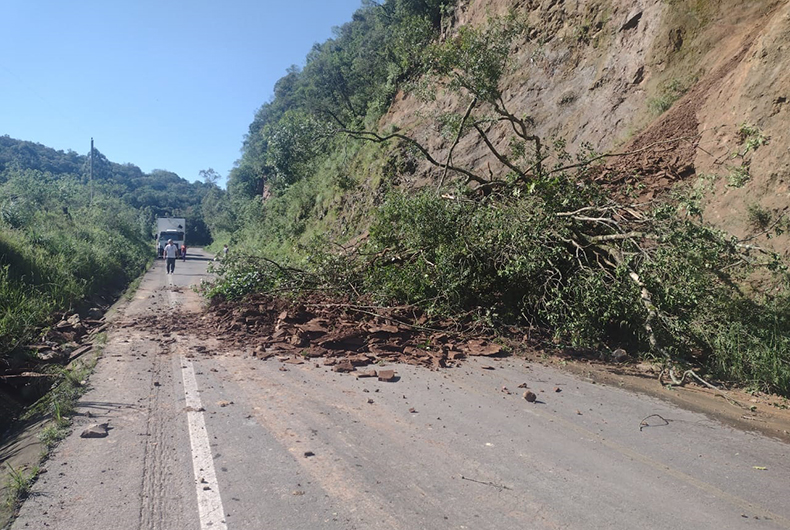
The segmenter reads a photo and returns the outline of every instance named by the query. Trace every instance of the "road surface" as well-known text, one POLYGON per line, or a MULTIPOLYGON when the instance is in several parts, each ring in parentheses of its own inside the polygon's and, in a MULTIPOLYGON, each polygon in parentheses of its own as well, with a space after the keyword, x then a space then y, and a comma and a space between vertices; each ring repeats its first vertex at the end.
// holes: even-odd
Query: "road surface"
POLYGON ((790 529, 790 447, 779 440, 738 430, 657 399, 599 384, 523 359, 468 361, 462 367, 437 371, 399 364, 397 382, 383 382, 336 373, 323 366, 262 361, 224 346, 220 337, 201 343, 185 329, 163 336, 145 327, 146 317, 190 311, 199 320, 200 298, 188 288, 206 277, 207 255, 196 249, 187 262, 177 261, 175 274, 167 275, 161 261, 146 275, 135 297, 114 321, 107 345, 80 406, 73 433, 55 451, 12 527, 16 529, 319 529, 677 529, 790 529), (102 438, 80 438, 84 427, 109 422, 109 434, 102 438), (538 395, 535 404, 522 399, 522 382, 538 395))

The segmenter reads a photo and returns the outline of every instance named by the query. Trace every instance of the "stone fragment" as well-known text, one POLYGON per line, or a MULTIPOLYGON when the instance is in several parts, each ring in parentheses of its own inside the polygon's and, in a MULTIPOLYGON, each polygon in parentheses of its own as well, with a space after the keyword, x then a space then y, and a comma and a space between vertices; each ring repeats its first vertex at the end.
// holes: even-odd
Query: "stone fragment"
POLYGON ((523 395, 524 399, 528 401, 529 402, 535 402, 537 398, 536 394, 533 392, 529 390, 525 391, 523 395))
POLYGON ((502 351, 502 346, 498 344, 489 342, 481 339, 475 339, 467 342, 466 346, 469 356, 492 356, 499 355, 502 351))
POLYGON ((395 370, 379 370, 377 374, 379 381, 383 381, 390 382, 395 380, 395 370))
POLYGON ((612 352, 612 361, 620 363, 628 359, 628 355, 626 351, 622 348, 618 348, 612 352))
POLYGON ((333 367, 334 372, 351 372, 356 370, 350 360, 342 360, 333 367))
POLYGON ((80 435, 81 438, 102 438, 108 436, 109 427, 109 423, 104 423, 100 424, 95 424, 91 425, 84 430, 80 435))

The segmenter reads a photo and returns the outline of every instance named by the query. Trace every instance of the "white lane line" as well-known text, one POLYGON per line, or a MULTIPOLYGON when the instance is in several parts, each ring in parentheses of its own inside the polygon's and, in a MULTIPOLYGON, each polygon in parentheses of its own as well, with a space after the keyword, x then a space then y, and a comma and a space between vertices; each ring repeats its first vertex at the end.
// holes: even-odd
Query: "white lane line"
MULTIPOLYGON (((191 360, 181 355, 182 377, 184 389, 187 414, 188 428, 192 452, 193 470, 197 496, 198 508, 201 530, 227 530, 224 508, 222 503, 206 426, 195 373, 193 364, 191 360)), ((177 297, 174 291, 168 289, 168 298, 172 311, 177 305, 177 297)), ((167 279, 170 286, 174 285, 172 276, 168 275, 167 279)))
POLYGON ((191 360, 181 355, 183 382, 186 401, 187 418, 193 458, 193 467, 197 496, 199 516, 202 530, 227 530, 225 515, 215 471, 211 449, 207 432, 193 364, 191 360))

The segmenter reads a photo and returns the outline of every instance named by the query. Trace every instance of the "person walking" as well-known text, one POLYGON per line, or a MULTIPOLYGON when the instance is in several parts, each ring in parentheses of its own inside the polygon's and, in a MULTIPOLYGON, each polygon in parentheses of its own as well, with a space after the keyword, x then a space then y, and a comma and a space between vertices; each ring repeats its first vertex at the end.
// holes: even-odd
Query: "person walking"
POLYGON ((181 256, 183 261, 186 261, 186 256, 187 248, 185 244, 183 243, 182 242, 181 249, 181 256))
POLYGON ((166 264, 167 274, 173 273, 175 268, 175 263, 177 255, 177 245, 173 243, 172 239, 170 239, 164 249, 164 256, 166 260, 166 264))
POLYGON ((228 246, 226 243, 223 248, 223 258, 227 258, 229 250, 228 246))

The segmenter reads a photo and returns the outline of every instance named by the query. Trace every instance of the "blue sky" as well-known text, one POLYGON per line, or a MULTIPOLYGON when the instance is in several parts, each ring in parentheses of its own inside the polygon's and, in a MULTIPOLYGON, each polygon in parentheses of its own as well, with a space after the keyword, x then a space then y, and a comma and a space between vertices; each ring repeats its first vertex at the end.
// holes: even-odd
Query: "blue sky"
POLYGON ((198 180, 198 171, 212 167, 225 178, 240 154, 241 143, 256 110, 271 98, 274 84, 293 63, 301 66, 312 45, 332 37, 332 28, 349 21, 362 0, 153 0, 3 0, 0 9, 0 134, 36 142, 57 149, 88 153, 92 135, 97 149, 115 163, 133 163, 145 171, 167 169, 190 181, 198 180))

